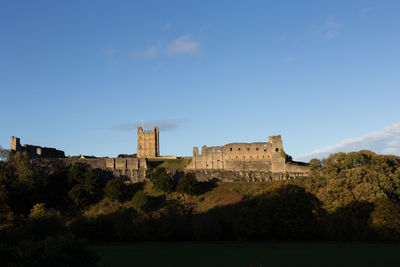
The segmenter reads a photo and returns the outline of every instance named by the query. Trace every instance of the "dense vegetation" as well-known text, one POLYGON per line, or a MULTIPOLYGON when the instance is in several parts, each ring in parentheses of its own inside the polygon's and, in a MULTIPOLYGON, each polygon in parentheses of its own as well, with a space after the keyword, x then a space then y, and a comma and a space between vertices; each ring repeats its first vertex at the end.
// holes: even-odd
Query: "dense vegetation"
POLYGON ((151 176, 151 182, 140 184, 126 184, 120 179, 106 180, 100 170, 94 170, 80 164, 66 166, 62 162, 52 161, 45 164, 41 161, 29 159, 25 153, 12 154, 7 161, 0 161, 0 255, 10 259, 10 265, 23 265, 37 251, 43 252, 40 264, 51 266, 55 261, 86 265, 96 264, 96 258, 87 248, 83 240, 94 242, 103 241, 182 240, 346 240, 369 241, 400 241, 400 157, 378 155, 369 151, 346 153, 336 153, 321 161, 316 159, 310 161, 311 171, 309 177, 283 181, 256 183, 199 183, 190 172, 178 181, 174 180, 168 170, 160 166, 155 169, 151 176), (48 252, 49 247, 56 252, 48 252), (63 254, 59 251, 71 251, 63 254))

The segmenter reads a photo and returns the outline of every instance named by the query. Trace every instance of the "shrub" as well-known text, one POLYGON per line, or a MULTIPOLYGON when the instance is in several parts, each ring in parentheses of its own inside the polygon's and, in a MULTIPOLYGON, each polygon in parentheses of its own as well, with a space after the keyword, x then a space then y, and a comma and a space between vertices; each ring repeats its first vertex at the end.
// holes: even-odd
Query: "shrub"
POLYGON ((194 174, 192 173, 186 173, 183 178, 180 179, 177 187, 177 191, 181 193, 192 195, 196 195, 198 193, 199 187, 198 181, 196 179, 194 174))
POLYGON ((113 180, 108 181, 105 187, 105 197, 106 197, 112 200, 122 201, 126 195, 127 188, 125 184, 122 180, 118 178, 111 179, 113 180))
POLYGON ((45 217, 46 217, 47 213, 45 205, 45 203, 36 203, 31 210, 29 217, 29 218, 34 219, 41 219, 45 217))
POLYGON ((149 199, 145 192, 143 191, 140 191, 136 192, 132 199, 131 203, 134 208, 139 212, 143 212, 147 207, 149 203, 149 199))
POLYGON ((155 189, 160 192, 167 193, 172 192, 174 188, 174 184, 172 179, 165 169, 163 168, 158 168, 152 173, 151 178, 152 183, 153 181, 154 187, 155 189))

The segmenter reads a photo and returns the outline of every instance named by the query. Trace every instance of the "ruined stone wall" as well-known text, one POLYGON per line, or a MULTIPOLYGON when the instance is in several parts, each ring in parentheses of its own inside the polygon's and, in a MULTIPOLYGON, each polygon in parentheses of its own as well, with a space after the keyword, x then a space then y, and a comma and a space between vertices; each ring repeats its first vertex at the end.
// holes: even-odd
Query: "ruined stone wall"
POLYGON ((112 173, 115 177, 119 177, 132 182, 138 182, 146 180, 149 176, 147 166, 146 159, 130 158, 105 158, 87 159, 83 159, 79 158, 77 159, 65 159, 65 163, 72 165, 76 163, 80 163, 85 164, 89 166, 94 169, 100 169, 112 173))
POLYGON ((155 127, 153 131, 149 130, 143 130, 143 128, 142 127, 138 127, 137 138, 137 157, 140 158, 151 158, 158 157, 159 155, 159 132, 158 127, 155 127))
POLYGON ((23 146, 21 146, 19 138, 12 136, 11 137, 11 141, 10 148, 11 152, 26 152, 30 155, 28 156, 35 158, 39 157, 48 158, 62 158, 66 157, 64 151, 58 150, 54 148, 42 147, 34 145, 30 145, 26 144, 23 146))
POLYGON ((193 158, 187 169, 196 170, 206 169, 219 170, 224 170, 241 171, 245 170, 252 171, 260 171, 285 172, 285 160, 281 155, 283 147, 281 136, 270 136, 268 142, 242 143, 232 143, 221 146, 217 146, 211 147, 203 146, 200 155, 197 147, 193 147, 193 158))

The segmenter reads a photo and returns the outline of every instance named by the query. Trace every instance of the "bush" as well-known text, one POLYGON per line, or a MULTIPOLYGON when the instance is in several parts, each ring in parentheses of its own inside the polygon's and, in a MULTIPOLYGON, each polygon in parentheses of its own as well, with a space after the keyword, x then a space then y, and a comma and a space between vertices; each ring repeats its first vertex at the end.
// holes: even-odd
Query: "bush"
POLYGON ((36 203, 31 210, 29 217, 29 218, 34 219, 41 219, 45 217, 46 217, 47 213, 46 206, 45 208, 45 203, 36 203))
POLYGON ((152 173, 151 178, 152 183, 153 181, 154 187, 155 189, 160 192, 167 193, 172 192, 174 188, 174 184, 172 179, 165 169, 163 168, 158 168, 152 173))
POLYGON ((131 203, 134 208, 139 212, 141 212, 145 211, 149 203, 149 199, 145 192, 143 191, 138 191, 133 197, 131 203))
POLYGON ((199 185, 198 182, 193 173, 186 173, 183 178, 180 179, 177 187, 177 191, 181 193, 192 195, 196 195, 197 194, 199 189, 199 185))
POLYGON ((126 194, 127 188, 123 180, 122 180, 118 178, 115 178, 109 181, 108 181, 105 187, 105 197, 106 197, 112 200, 122 201, 125 198, 126 194))
POLYGON ((68 193, 68 196, 73 203, 76 207, 81 208, 86 206, 99 200, 102 194, 101 186, 99 177, 97 173, 93 170, 89 170, 84 166, 80 164, 76 164, 69 168, 68 177, 68 182, 73 185, 73 186, 68 193))

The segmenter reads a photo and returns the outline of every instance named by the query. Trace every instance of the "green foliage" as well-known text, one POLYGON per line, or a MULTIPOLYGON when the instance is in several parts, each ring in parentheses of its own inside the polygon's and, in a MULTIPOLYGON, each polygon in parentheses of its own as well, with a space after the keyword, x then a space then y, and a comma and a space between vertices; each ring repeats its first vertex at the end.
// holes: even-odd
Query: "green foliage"
POLYGON ((45 203, 36 203, 31 210, 29 217, 29 218, 34 219, 41 219, 47 216, 47 212, 46 208, 45 203))
POLYGON ((186 173, 179 181, 178 183, 177 190, 179 192, 190 195, 195 195, 197 194, 199 190, 199 186, 198 182, 193 173, 186 173))
POLYGON ((108 181, 105 187, 105 197, 106 197, 112 200, 121 201, 126 197, 127 189, 127 187, 122 179, 118 178, 114 178, 114 179, 108 181))
POLYGON ((168 174, 165 168, 156 168, 151 175, 151 178, 150 178, 153 183, 155 189, 160 192, 167 193, 172 192, 175 186, 171 176, 168 174))
POLYGON ((79 164, 76 164, 69 168, 68 177, 68 181, 73 185, 68 193, 68 197, 77 208, 82 208, 100 199, 102 193, 100 181, 98 176, 94 170, 88 169, 84 166, 79 164))
POLYGON ((395 202, 391 200, 385 199, 380 199, 374 202, 374 208, 370 215, 371 218, 370 221, 374 230, 377 232, 378 239, 383 240, 397 241, 400 240, 400 203, 395 202))
POLYGON ((280 152, 280 156, 285 159, 285 162, 289 162, 292 161, 292 156, 289 155, 285 153, 286 152, 282 149, 280 152))
POLYGON ((131 203, 135 210, 139 212, 144 212, 148 206, 149 204, 149 198, 143 190, 139 190, 141 191, 136 192, 133 197, 131 203))
POLYGON ((151 159, 147 159, 148 166, 151 168, 157 168, 155 167, 162 168, 163 168, 171 170, 184 170, 186 166, 190 163, 191 159, 162 159, 155 158, 151 159))
POLYGON ((353 202, 364 202, 372 203, 382 198, 390 199, 396 202, 400 202, 400 157, 378 155, 370 151, 359 151, 361 152, 339 153, 333 154, 321 161, 315 160, 310 161, 311 172, 309 177, 296 181, 300 185, 307 183, 312 185, 310 191, 316 195, 323 203, 324 207, 333 212, 337 208, 346 206, 353 202))

